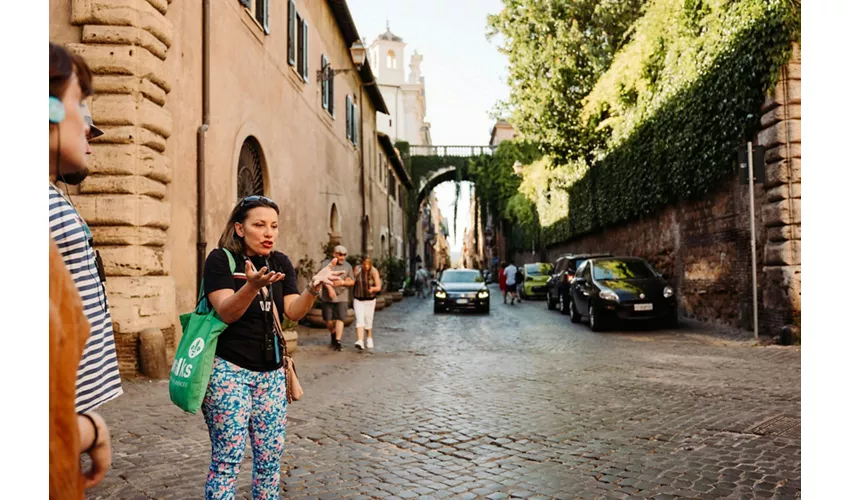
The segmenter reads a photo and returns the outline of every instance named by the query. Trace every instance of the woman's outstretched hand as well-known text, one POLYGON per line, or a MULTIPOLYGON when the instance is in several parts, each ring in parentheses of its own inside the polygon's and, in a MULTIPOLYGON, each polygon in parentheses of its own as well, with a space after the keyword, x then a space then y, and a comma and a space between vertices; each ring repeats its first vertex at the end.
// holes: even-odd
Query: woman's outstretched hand
POLYGON ((245 272, 248 284, 248 285, 258 290, 285 278, 285 274, 278 272, 265 272, 269 269, 265 266, 258 271, 254 267, 250 260, 246 260, 245 272))
POLYGON ((334 258, 330 261, 329 265, 322 269, 315 275, 311 278, 311 286, 316 290, 320 290, 322 286, 334 287, 339 285, 343 281, 341 277, 346 271, 333 271, 334 267, 337 265, 338 259, 334 258))

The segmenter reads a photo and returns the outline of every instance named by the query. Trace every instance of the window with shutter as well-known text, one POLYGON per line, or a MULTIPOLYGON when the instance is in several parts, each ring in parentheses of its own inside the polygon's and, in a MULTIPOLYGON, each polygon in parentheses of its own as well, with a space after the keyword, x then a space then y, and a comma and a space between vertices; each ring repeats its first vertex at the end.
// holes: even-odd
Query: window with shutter
POLYGON ((306 84, 309 82, 308 70, 309 52, 309 26, 305 19, 303 20, 303 24, 301 45, 303 46, 303 70, 301 73, 302 78, 306 84))
POLYGON ((332 78, 328 83, 328 111, 330 112, 331 116, 335 116, 334 91, 334 82, 332 78))
POLYGON ((357 105, 352 103, 351 107, 352 111, 351 112, 351 133, 352 141, 356 147, 357 145, 357 122, 358 124, 357 115, 357 105))
POLYGON ((257 5, 256 18, 263 27, 266 35, 270 34, 269 21, 269 0, 257 0, 257 5))
POLYGON ((297 37, 297 70, 299 75, 303 78, 304 72, 304 63, 305 61, 303 40, 304 26, 303 20, 300 15, 296 13, 297 37))
POLYGON ((288 56, 288 63, 294 66, 296 61, 296 32, 297 28, 296 19, 296 13, 294 0, 289 0, 288 19, 288 38, 287 42, 288 56))
POLYGON ((346 136, 349 140, 352 138, 351 133, 351 105, 350 96, 346 96, 346 136))
POLYGON ((322 105, 325 110, 329 110, 329 80, 325 79, 329 76, 325 73, 328 66, 328 62, 326 56, 322 54, 321 59, 321 66, 320 66, 322 74, 321 87, 322 101, 322 105))

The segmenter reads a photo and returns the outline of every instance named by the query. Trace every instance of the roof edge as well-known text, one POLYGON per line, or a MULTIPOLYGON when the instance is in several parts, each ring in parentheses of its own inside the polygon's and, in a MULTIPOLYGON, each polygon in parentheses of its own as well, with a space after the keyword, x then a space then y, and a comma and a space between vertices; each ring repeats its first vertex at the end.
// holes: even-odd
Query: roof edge
POLYGON ((402 160, 388 135, 379 131, 377 134, 379 143, 384 150, 395 170, 397 175, 408 189, 412 189, 413 187, 412 179, 406 169, 402 160))
MULTIPOLYGON (((326 0, 346 44, 348 48, 356 41, 362 40, 355 25, 346 1, 344 0, 326 0)), ((378 88, 376 79, 367 58, 357 73, 361 79, 361 83, 365 88, 367 94, 378 112, 389 115, 389 111, 381 93, 378 88)))

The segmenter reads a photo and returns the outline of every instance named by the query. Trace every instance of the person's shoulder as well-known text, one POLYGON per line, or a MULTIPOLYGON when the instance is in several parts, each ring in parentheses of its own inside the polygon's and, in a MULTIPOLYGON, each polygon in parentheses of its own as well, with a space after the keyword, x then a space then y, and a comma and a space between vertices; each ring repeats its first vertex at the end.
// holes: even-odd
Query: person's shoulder
POLYGON ((294 266, 292 263, 290 258, 285 254, 279 251, 273 251, 271 255, 271 259, 279 266, 284 269, 290 269, 294 270, 294 266))

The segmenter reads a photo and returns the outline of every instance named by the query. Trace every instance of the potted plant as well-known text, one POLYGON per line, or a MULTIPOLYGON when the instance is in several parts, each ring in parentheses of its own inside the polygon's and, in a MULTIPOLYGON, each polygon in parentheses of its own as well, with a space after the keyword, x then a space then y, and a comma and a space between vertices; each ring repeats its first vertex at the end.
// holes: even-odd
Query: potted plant
POLYGON ((283 334, 286 345, 287 352, 290 354, 296 353, 297 349, 298 334, 295 329, 298 323, 292 321, 285 317, 281 325, 283 329, 283 334))

